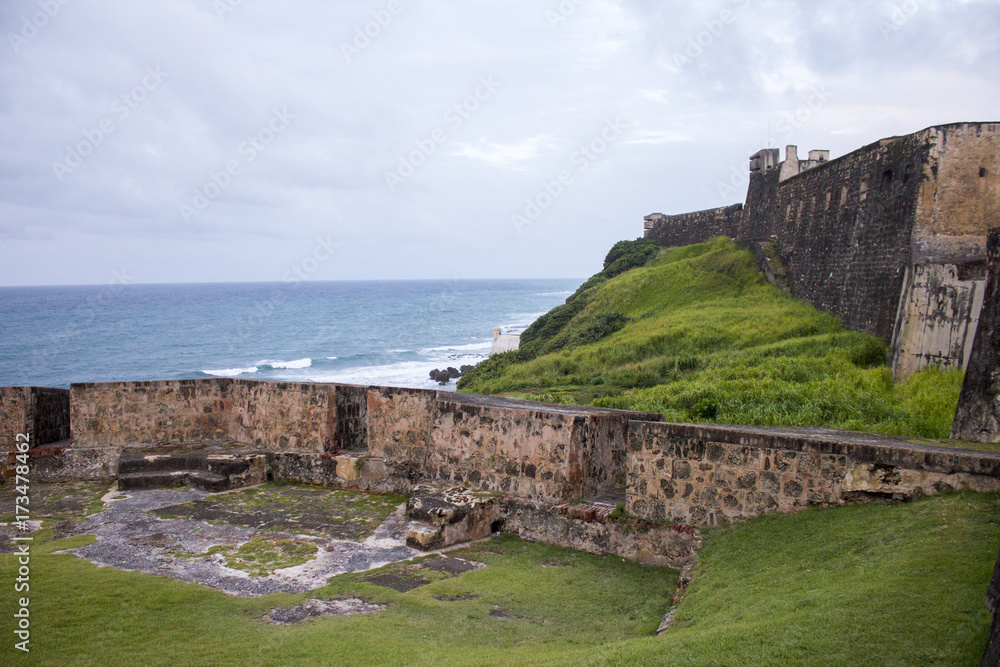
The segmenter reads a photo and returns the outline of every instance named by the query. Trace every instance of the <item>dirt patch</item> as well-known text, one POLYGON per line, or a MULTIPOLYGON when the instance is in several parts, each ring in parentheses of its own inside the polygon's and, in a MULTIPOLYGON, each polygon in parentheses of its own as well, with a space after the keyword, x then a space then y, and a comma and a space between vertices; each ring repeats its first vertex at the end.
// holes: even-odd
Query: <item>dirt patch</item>
POLYGON ((455 558, 444 556, 440 556, 420 563, 422 568, 444 573, 454 576, 481 568, 485 564, 460 558, 455 558))
POLYGON ((444 602, 471 601, 480 599, 480 595, 468 594, 458 594, 453 596, 439 595, 432 595, 431 597, 436 600, 444 602))
POLYGON ((444 556, 432 556, 432 557, 415 561, 410 563, 395 563, 386 567, 383 572, 364 578, 364 581, 395 590, 399 592, 406 592, 435 581, 447 579, 484 567, 483 563, 444 556))
POLYGON ((397 592, 404 593, 430 583, 430 580, 422 577, 391 572, 386 572, 364 578, 364 581, 379 586, 396 590, 397 592))
POLYGON ((264 617, 269 623, 283 625, 292 625, 311 617, 326 615, 344 616, 358 614, 371 614, 383 610, 387 606, 367 602, 358 598, 347 598, 345 599, 328 600, 312 599, 301 605, 291 608, 274 608, 264 617))
POLYGON ((522 618, 522 617, 500 606, 494 606, 489 613, 491 617, 504 620, 510 620, 522 618))
POLYGON ((160 508, 155 514, 162 519, 189 519, 294 534, 304 534, 333 539, 360 541, 371 535, 405 499, 397 496, 383 496, 347 491, 288 485, 264 485, 259 487, 231 493, 218 494, 190 502, 160 508))

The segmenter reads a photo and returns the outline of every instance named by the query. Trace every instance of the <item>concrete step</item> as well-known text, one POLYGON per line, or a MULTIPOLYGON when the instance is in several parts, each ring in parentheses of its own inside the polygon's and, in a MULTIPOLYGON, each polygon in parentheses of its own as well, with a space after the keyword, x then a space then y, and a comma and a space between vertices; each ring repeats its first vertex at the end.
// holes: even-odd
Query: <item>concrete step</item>
POLYGON ((227 476, 205 471, 170 470, 166 471, 137 472, 120 474, 118 478, 119 489, 123 491, 134 490, 141 490, 186 485, 202 490, 212 492, 227 490, 230 486, 230 481, 227 476))
POLYGON ((181 452, 160 454, 141 451, 132 451, 127 449, 122 452, 119 462, 119 473, 124 474, 200 470, 208 470, 208 464, 206 454, 198 452, 181 452))

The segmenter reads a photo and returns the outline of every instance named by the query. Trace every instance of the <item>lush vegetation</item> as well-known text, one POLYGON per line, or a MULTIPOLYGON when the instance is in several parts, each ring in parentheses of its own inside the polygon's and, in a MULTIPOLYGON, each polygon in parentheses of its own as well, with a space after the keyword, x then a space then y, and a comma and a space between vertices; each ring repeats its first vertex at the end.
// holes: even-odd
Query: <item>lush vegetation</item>
POLYGON ((666 249, 647 239, 618 243, 609 254, 602 271, 584 283, 570 299, 535 322, 523 335, 520 350, 491 357, 461 379, 460 390, 664 413, 668 421, 828 427, 929 438, 948 438, 963 373, 932 368, 915 374, 903 383, 894 383, 882 342, 870 335, 847 330, 835 318, 788 296, 764 280, 751 254, 722 237, 704 244, 666 249))
MULTIPOLYGON (((977 664, 990 622, 983 598, 1000 541, 1000 501, 995 494, 963 493, 900 504, 859 505, 761 517, 708 532, 693 583, 676 614, 676 625, 659 638, 653 634, 662 615, 670 608, 677 573, 502 535, 452 554, 485 563, 487 567, 401 593, 367 582, 373 572, 337 576, 325 587, 306 593, 240 598, 165 577, 98 567, 57 550, 86 544, 91 535, 51 541, 52 527, 34 534, 30 581, 31 654, 14 650, 11 617, 16 595, 10 582, 0 590, 7 639, 0 644, 0 664, 75 665, 467 665, 524 664, 707 665, 852 665, 977 664), (269 625, 263 618, 274 607, 290 607, 312 598, 356 597, 389 606, 370 616, 318 617, 290 626, 269 625)), ((0 554, 0 574, 12 583, 18 567, 15 554, 0 554)))

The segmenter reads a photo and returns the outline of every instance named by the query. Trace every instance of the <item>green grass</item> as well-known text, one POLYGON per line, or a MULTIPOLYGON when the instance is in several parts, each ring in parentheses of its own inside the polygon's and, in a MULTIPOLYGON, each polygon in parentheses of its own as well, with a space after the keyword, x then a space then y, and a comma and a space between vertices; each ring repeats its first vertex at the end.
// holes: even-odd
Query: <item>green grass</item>
MULTIPOLYGON (((652 635, 660 618, 670 607, 677 575, 670 569, 645 567, 613 557, 600 557, 503 535, 452 554, 486 563, 487 567, 401 593, 363 581, 374 572, 336 576, 328 586, 305 594, 237 598, 203 587, 153 575, 102 568, 53 550, 81 546, 94 538, 85 535, 49 543, 51 528, 38 532, 31 563, 32 654, 16 654, 9 638, 0 643, 0 664, 75 665, 476 665, 570 665, 593 664, 646 665, 853 665, 977 665, 990 623, 983 599, 1000 542, 1000 501, 996 494, 961 493, 893 505, 860 505, 761 517, 708 532, 695 578, 678 610, 676 626, 660 637, 652 635), (314 618, 293 626, 269 626, 262 618, 273 606, 291 607, 315 596, 328 599, 353 596, 390 606, 371 616, 314 618), (501 619, 490 615, 499 608, 516 618, 501 619), (456 602, 440 601, 431 596, 462 596, 456 602)), ((15 598, 12 584, 0 588, 1 627, 7 636, 15 598)), ((0 554, 0 579, 13 581, 17 557, 0 554)))
POLYGON ((225 558, 227 567, 244 571, 254 577, 264 577, 279 569, 291 567, 305 563, 316 555, 318 548, 315 543, 284 539, 275 539, 258 535, 238 547, 234 545, 219 545, 209 548, 208 554, 222 554, 225 558))
POLYGON ((835 318, 785 294, 764 281, 752 256, 723 237, 703 244, 660 250, 652 257, 648 243, 634 250, 631 270, 607 278, 612 262, 579 289, 569 302, 539 319, 522 336, 522 350, 489 358, 460 380, 460 390, 557 402, 568 402, 662 413, 668 421, 710 423, 827 427, 926 438, 948 438, 961 386, 962 372, 926 368, 899 384, 893 381, 883 344, 873 336, 845 329, 835 318))

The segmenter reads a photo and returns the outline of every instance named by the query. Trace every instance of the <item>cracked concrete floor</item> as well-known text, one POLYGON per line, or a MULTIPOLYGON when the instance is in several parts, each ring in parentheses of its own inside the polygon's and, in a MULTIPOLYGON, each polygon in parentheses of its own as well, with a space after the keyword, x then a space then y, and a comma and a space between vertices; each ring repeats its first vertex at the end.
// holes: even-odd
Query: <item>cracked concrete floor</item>
POLYGON ((324 586, 330 576, 376 568, 393 562, 411 559, 421 553, 405 545, 407 521, 404 503, 397 507, 370 535, 359 541, 316 535, 294 534, 256 527, 214 523, 186 518, 158 518, 154 510, 226 495, 179 488, 128 492, 124 494, 108 493, 104 511, 90 516, 72 530, 72 534, 95 534, 96 542, 88 546, 66 550, 99 565, 151 573, 210 586, 232 595, 259 596, 279 592, 303 592, 324 586), (256 577, 228 565, 225 554, 208 552, 214 546, 243 544, 259 536, 273 539, 315 544, 316 555, 303 563, 274 570, 266 576, 256 577))

